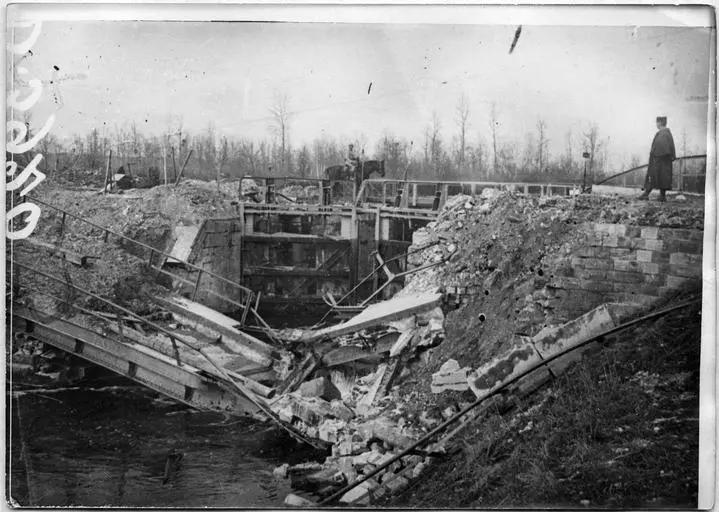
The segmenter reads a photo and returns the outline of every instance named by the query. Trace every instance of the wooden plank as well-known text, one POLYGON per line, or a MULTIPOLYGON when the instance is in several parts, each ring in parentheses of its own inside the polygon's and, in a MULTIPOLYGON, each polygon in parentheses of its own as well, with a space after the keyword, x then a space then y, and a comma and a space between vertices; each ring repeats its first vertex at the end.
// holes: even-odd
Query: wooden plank
POLYGON ((172 297, 168 300, 155 296, 151 296, 152 300, 192 324, 200 324, 222 335, 222 343, 231 351, 261 365, 271 365, 274 359, 279 355, 276 349, 256 338, 235 328, 237 321, 208 307, 181 297, 172 297))

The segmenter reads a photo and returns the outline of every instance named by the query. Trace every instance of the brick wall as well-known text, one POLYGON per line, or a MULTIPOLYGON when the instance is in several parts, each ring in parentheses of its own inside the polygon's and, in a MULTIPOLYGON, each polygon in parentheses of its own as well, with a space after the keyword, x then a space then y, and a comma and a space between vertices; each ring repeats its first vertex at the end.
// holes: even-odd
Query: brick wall
POLYGON ((523 312, 528 325, 541 321, 556 323, 567 321, 580 315, 601 304, 608 302, 622 302, 650 306, 662 299, 686 290, 701 291, 703 230, 648 227, 596 223, 579 226, 579 240, 564 245, 562 255, 549 261, 543 270, 544 278, 533 280, 534 288, 523 312))

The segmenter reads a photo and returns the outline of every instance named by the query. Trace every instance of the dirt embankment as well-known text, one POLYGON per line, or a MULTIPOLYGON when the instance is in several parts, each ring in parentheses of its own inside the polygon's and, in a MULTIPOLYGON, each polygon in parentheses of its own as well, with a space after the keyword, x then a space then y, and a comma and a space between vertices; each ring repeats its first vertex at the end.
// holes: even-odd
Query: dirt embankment
MULTIPOLYGON (((435 465, 389 504, 429 507, 598 506, 696 506, 696 465, 698 449, 698 364, 700 337, 700 312, 686 310, 622 334, 592 352, 538 395, 502 399, 462 432, 457 454, 435 465)), ((402 402, 407 418, 439 422, 448 408, 457 410, 475 399, 471 391, 445 391, 439 394, 430 393, 431 376, 449 359, 457 359, 459 366, 476 368, 548 325, 556 325, 575 317, 575 311, 590 310, 581 289, 573 295, 547 296, 559 268, 558 261, 569 258, 586 240, 595 223, 621 225, 631 228, 658 227, 688 233, 703 229, 703 204, 695 199, 661 204, 607 197, 539 198, 487 193, 484 198, 463 196, 451 201, 435 223, 416 235, 414 249, 428 246, 410 262, 418 265, 437 258, 450 257, 448 262, 413 276, 402 293, 411 293, 439 285, 465 303, 446 315, 446 340, 416 360, 410 377, 401 381, 393 396, 402 402)), ((686 293, 701 293, 700 280, 692 280, 687 287, 656 299, 667 303, 686 293)), ((636 250, 619 248, 626 255, 636 250)))
MULTIPOLYGON (((149 250, 110 234, 105 240, 103 231, 69 216, 64 221, 62 212, 40 203, 42 214, 31 241, 18 241, 12 246, 13 257, 16 261, 69 281, 78 286, 143 314, 147 313, 153 308, 142 296, 143 290, 161 294, 164 289, 155 284, 155 275, 148 274, 146 266, 149 250), (55 245, 77 254, 90 257, 86 268, 80 268, 56 256, 50 256, 50 251, 32 244, 32 240, 55 245)), ((232 216, 237 214, 237 193, 235 188, 225 185, 218 191, 215 184, 187 179, 178 186, 160 186, 149 189, 131 189, 119 194, 105 194, 92 190, 72 190, 44 184, 36 190, 35 196, 42 201, 137 241, 166 252, 172 248, 174 228, 179 225, 198 224, 210 217, 232 216)), ((18 281, 22 287, 41 289, 99 310, 107 310, 102 303, 58 284, 51 280, 21 269, 18 281)), ((59 301, 41 298, 43 308, 52 311, 59 307, 59 301)))

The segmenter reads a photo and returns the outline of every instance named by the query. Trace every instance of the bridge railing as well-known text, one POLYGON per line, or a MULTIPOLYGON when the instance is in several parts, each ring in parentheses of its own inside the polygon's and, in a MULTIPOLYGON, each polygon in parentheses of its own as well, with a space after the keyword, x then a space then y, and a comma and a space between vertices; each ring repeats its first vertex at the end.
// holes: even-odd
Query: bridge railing
POLYGON ((61 214, 61 221, 57 245, 61 247, 64 234, 70 231, 69 223, 73 220, 87 225, 102 232, 103 243, 108 243, 108 237, 111 235, 134 248, 137 256, 147 259, 148 267, 156 272, 191 287, 193 300, 199 292, 206 293, 218 299, 243 312, 241 325, 250 313, 267 329, 267 325, 257 312, 258 298, 251 289, 199 266, 186 261, 179 260, 175 257, 159 249, 124 235, 104 226, 95 223, 83 217, 79 216, 33 196, 32 200, 61 214), (227 285, 238 294, 236 298, 231 298, 208 287, 202 286, 202 280, 203 276, 209 276, 227 285), (198 272, 194 280, 187 279, 163 268, 164 264, 168 259, 182 264, 189 269, 198 272))
MULTIPOLYGON (((673 161, 672 183, 672 189, 679 191, 697 193, 703 194, 705 189, 706 173, 706 155, 691 155, 679 157, 673 161)), ((648 164, 644 164, 621 172, 595 182, 594 185, 598 185, 613 186, 627 188, 642 188, 645 181, 648 164)))
POLYGON ((536 183, 514 182, 408 180, 385 179, 368 179, 363 182, 357 195, 356 205, 364 204, 390 206, 403 208, 436 210, 441 208, 450 197, 461 194, 472 195, 480 194, 484 188, 488 188, 504 190, 511 190, 527 194, 546 195, 569 195, 577 188, 575 184, 563 183, 536 183))
POLYGON ((353 180, 329 180, 318 178, 286 177, 246 176, 240 179, 238 191, 241 200, 248 203, 265 204, 295 204, 327 206, 333 204, 352 204, 355 192, 355 186, 353 180))

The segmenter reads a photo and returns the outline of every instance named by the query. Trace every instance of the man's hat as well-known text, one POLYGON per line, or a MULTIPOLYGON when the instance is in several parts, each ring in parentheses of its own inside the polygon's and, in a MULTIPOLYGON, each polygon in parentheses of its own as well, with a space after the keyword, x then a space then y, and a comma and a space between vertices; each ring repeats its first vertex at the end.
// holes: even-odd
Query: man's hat
POLYGON ((658 116, 655 121, 665 124, 667 123, 667 117, 665 116, 658 116))

